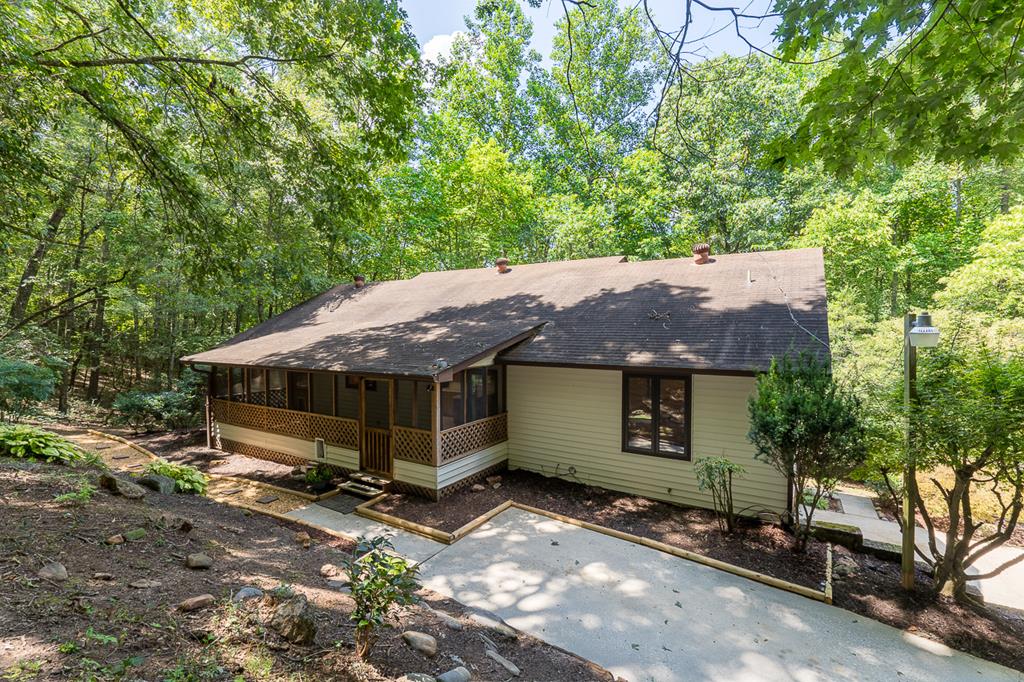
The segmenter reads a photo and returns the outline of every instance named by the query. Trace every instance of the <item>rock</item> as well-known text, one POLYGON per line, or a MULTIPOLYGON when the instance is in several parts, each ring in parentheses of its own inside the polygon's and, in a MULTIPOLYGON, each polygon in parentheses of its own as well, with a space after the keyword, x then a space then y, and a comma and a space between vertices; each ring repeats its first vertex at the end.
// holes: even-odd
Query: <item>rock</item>
POLYGON ((146 530, 143 528, 137 528, 123 533, 123 536, 126 541, 136 541, 140 540, 146 536, 146 530))
POLYGON ((200 552, 188 555, 185 562, 187 567, 191 569, 209 569, 213 564, 213 559, 205 553, 200 552))
POLYGON ((262 598, 264 594, 263 591, 258 588, 250 586, 246 586, 239 589, 231 598, 233 602, 241 602, 250 599, 262 598))
POLYGON ((149 579, 142 579, 129 583, 130 587, 137 589, 148 589, 158 587, 162 585, 160 581, 149 579))
POLYGON ((502 637, 509 639, 516 639, 519 633, 496 616, 482 611, 469 614, 469 618, 477 624, 485 628, 502 637))
POLYGON ((170 513, 164 512, 152 519, 152 520, 160 529, 176 530, 187 533, 193 529, 194 525, 189 519, 170 513))
POLYGON ((502 481, 502 475, 492 475, 485 478, 487 484, 493 485, 502 481))
POLYGON ((213 595, 208 593, 189 598, 177 604, 176 608, 180 611, 185 612, 190 612, 205 608, 215 603, 215 600, 213 595))
POLYGON ((119 545, 125 543, 125 538, 122 534, 117 534, 107 538, 105 541, 106 544, 111 545, 119 545))
POLYGON ((488 488, 484 485, 479 483, 471 485, 471 491, 476 492, 480 492, 485 490, 488 488))
POLYGON ((316 633, 316 627, 313 616, 313 611, 304 595, 297 595, 281 603, 276 609, 270 621, 270 627, 287 640, 296 644, 308 644, 314 641, 316 633))
POLYGON ((402 638, 409 647, 418 652, 428 657, 434 657, 437 653, 437 642, 435 638, 428 634, 416 631, 406 631, 402 633, 402 638))
POLYGON ((493 650, 488 647, 485 651, 485 655, 495 661, 504 668, 510 674, 517 677, 521 674, 519 669, 516 665, 493 650))
POLYGON ((109 573, 98 572, 93 574, 92 578, 96 580, 100 580, 107 581, 113 580, 114 576, 109 573))
POLYGON ((335 589, 345 594, 351 594, 351 587, 347 581, 343 580, 327 580, 327 586, 331 589, 335 589))
POLYGON ((436 682, 470 682, 471 678, 470 672, 464 666, 459 666, 436 677, 436 682))
POLYGON ((423 604, 427 609, 437 617, 450 629, 458 631, 463 630, 463 623, 446 612, 431 608, 429 605, 423 604))
POLYGON ((305 548, 309 548, 311 544, 311 538, 309 534, 305 531, 301 531, 294 534, 296 535, 294 537, 296 543, 301 545, 305 548))
POLYGON ((62 564, 58 562, 52 562, 45 565, 37 572, 37 576, 41 579, 58 582, 62 582, 67 580, 69 576, 66 567, 62 564))
POLYGON ((494 483, 492 486, 492 488, 496 490, 502 487, 500 482, 498 483, 494 483))
POLYGON ((99 476, 98 483, 100 487, 107 490, 116 495, 121 495, 128 499, 140 499, 144 497, 146 493, 145 489, 137 484, 130 481, 125 480, 110 473, 104 473, 99 476))
POLYGON ((169 477, 157 474, 148 474, 138 479, 137 482, 140 485, 162 494, 172 494, 175 492, 176 484, 175 480, 169 477))
POLYGON ((341 575, 343 572, 341 568, 333 564, 328 563, 321 566, 320 571, 321 576, 325 578, 332 578, 341 575))
POLYGON ((399 677, 397 682, 436 682, 436 678, 433 676, 428 674, 416 672, 405 673, 400 679, 399 677))

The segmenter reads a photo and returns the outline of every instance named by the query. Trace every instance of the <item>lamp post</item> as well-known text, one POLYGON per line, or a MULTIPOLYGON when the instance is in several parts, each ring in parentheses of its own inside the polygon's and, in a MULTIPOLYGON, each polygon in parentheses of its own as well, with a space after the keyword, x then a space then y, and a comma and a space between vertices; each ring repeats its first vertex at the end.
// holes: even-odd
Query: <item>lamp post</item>
POLYGON ((912 447, 912 418, 911 411, 916 399, 916 377, 917 361, 916 352, 918 347, 927 348, 934 347, 938 344, 940 333, 938 328, 934 327, 929 313, 923 312, 917 315, 909 313, 905 316, 904 327, 904 404, 906 412, 904 489, 903 496, 903 527, 901 561, 901 582, 904 589, 913 590, 915 581, 915 539, 916 517, 915 511, 916 489, 916 470, 914 453, 912 447))

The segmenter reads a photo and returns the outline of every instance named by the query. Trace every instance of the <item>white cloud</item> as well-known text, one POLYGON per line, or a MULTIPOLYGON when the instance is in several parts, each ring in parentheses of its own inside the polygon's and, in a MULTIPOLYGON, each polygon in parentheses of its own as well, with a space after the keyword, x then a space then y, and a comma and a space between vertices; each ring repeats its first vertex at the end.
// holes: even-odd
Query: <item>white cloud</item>
POLYGON ((461 31, 457 31, 451 34, 439 34, 434 36, 428 40, 421 50, 422 56, 425 61, 431 61, 437 63, 441 56, 447 57, 451 54, 452 44, 457 37, 466 35, 461 31))

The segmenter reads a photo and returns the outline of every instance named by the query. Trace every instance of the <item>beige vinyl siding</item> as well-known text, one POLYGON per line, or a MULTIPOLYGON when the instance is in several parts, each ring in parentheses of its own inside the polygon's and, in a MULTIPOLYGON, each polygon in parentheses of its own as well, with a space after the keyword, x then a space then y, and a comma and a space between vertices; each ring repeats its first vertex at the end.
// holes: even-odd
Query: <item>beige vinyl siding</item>
POLYGON ((433 490, 442 489, 498 463, 506 460, 508 455, 508 442, 503 442, 444 465, 440 468, 396 459, 394 463, 394 476, 396 480, 413 484, 433 490))
MULTIPOLYGON (((230 424, 214 423, 214 442, 222 438, 252 445, 311 460, 315 459, 315 442, 282 435, 251 429, 230 424)), ((326 445, 326 462, 349 469, 358 469, 359 456, 356 451, 330 445, 326 445)))
POLYGON ((444 465, 437 469, 438 488, 442 489, 482 470, 506 460, 508 456, 508 442, 506 441, 492 446, 444 465))
MULTIPOLYGON (((698 490, 692 462, 621 452, 622 373, 618 371, 510 365, 508 369, 509 466, 583 482, 603 487, 693 506, 712 507, 710 495, 698 490)), ((753 449, 748 440, 747 400, 756 385, 753 377, 693 375, 691 440, 694 460, 709 456, 725 456, 743 466, 748 473, 733 482, 736 509, 754 506, 758 509, 785 510, 786 498, 786 478, 753 457, 753 449)))

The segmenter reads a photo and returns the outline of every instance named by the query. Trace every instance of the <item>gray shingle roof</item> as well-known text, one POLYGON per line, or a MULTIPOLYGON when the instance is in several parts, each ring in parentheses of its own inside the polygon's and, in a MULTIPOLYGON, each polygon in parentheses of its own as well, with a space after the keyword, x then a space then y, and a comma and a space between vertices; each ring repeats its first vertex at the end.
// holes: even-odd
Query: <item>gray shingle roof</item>
POLYGON ((505 346, 534 329, 535 335, 500 352, 507 362, 739 371, 765 370, 773 356, 804 349, 825 357, 829 349, 823 259, 819 248, 714 256, 709 264, 697 265, 689 259, 623 262, 621 256, 514 266, 504 275, 491 268, 424 273, 411 279, 372 283, 358 290, 349 284, 338 286, 235 337, 211 350, 183 358, 190 362, 313 369, 373 374, 436 375, 435 360, 442 359, 453 367, 505 346))

